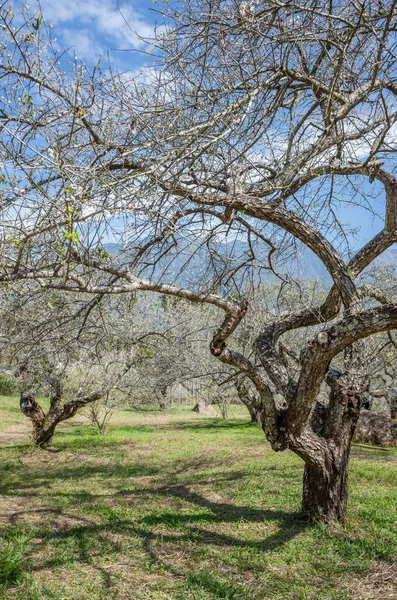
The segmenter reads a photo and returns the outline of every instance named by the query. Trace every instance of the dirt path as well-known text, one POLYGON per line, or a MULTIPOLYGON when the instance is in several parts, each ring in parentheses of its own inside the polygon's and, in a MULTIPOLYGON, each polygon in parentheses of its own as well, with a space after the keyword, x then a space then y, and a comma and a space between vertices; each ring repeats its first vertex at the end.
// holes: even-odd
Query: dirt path
POLYGON ((31 433, 31 426, 30 421, 26 421, 26 423, 24 422, 14 424, 2 431, 0 431, 0 447, 11 446, 18 444, 19 442, 26 441, 28 437, 31 433))
MULTIPOLYGON (((0 448, 17 445, 19 443, 28 441, 28 440, 32 433, 32 427, 30 419, 25 419, 22 421, 11 425, 0 432, 0 448)), ((61 423, 58 426, 58 431, 64 427, 67 427, 85 424, 89 421, 80 416, 79 418, 76 418, 69 422, 61 423)))

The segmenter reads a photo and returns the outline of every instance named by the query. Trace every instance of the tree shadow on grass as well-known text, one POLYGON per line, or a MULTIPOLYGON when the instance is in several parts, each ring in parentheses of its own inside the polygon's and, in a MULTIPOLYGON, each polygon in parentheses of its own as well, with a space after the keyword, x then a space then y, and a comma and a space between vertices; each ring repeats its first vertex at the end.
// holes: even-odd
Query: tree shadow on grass
MULTIPOLYGON (((140 523, 150 526, 162 525, 188 528, 197 535, 202 534, 202 544, 208 544, 234 546, 244 546, 266 551, 273 550, 288 541, 307 527, 309 523, 300 513, 269 509, 263 509, 247 506, 241 506, 225 502, 215 501, 191 489, 189 485, 180 484, 172 486, 166 486, 142 491, 146 495, 153 495, 182 500, 191 504, 193 508, 205 509, 204 513, 172 511, 167 510, 160 513, 149 514, 141 519, 140 523), (276 524, 278 530, 259 542, 242 540, 232 535, 226 535, 206 530, 201 532, 195 525, 200 523, 213 524, 237 524, 244 523, 261 523, 266 522, 276 524)), ((122 491, 117 495, 123 495, 122 491)))
POLYGON ((210 573, 195 565, 191 558, 200 548, 210 547, 223 548, 226 554, 229 549, 251 550, 268 553, 275 551, 305 530, 310 523, 297 513, 238 505, 214 497, 212 491, 208 493, 197 490, 197 486, 237 480, 244 476, 244 472, 236 472, 227 476, 220 476, 192 484, 187 483, 123 490, 108 494, 71 494, 77 505, 97 503, 99 499, 106 500, 107 504, 98 506, 98 512, 77 515, 72 511, 52 507, 32 510, 21 510, 8 515, 8 522, 14 526, 30 513, 42 515, 46 522, 35 527, 35 538, 39 541, 35 548, 43 558, 34 566, 34 571, 67 567, 66 562, 88 566, 97 571, 105 588, 110 590, 116 583, 110 571, 101 565, 101 554, 123 554, 123 541, 130 545, 133 537, 152 568, 163 570, 185 582, 187 589, 199 589, 211 593, 213 598, 232 598, 239 585, 229 585, 222 574, 223 569, 210 573), (125 518, 127 507, 125 503, 129 496, 134 499, 140 513, 136 518, 125 518), (179 556, 182 549, 191 567, 188 573, 184 572, 174 552, 177 546, 179 556), (252 528, 242 528, 240 534, 238 525, 251 522, 252 528), (263 537, 259 540, 256 531, 263 531, 263 537), (117 499, 124 500, 118 508, 117 499), (142 516, 146 502, 148 509, 142 516), (150 511, 154 501, 155 509, 150 511))
MULTIPOLYGON (((89 523, 75 527, 59 527, 51 533, 46 532, 46 540, 66 538, 80 534, 90 533, 94 535, 106 532, 129 532, 139 536, 144 541, 160 540, 164 543, 195 539, 199 545, 234 546, 252 548, 263 551, 273 551, 284 544, 304 530, 311 523, 299 513, 237 505, 224 502, 214 501, 204 495, 190 489, 188 485, 182 485, 165 486, 134 491, 133 495, 142 497, 141 508, 144 502, 143 497, 163 497, 172 502, 173 498, 187 502, 192 506, 192 510, 182 511, 169 509, 152 512, 135 519, 126 519, 119 516, 117 508, 109 508, 110 519, 103 523, 89 523), (225 534, 199 528, 204 525, 252 523, 262 524, 265 522, 278 528, 264 539, 259 541, 245 540, 231 534, 225 534), (171 530, 169 534, 163 532, 159 534, 151 530, 163 526, 171 530), (197 512, 197 509, 205 509, 205 512, 197 512), (177 529, 178 535, 171 531, 177 529)), ((42 512, 52 513, 60 518, 74 519, 85 521, 84 517, 78 517, 60 509, 43 509, 42 512)), ((27 511, 23 511, 9 515, 9 522, 16 523, 27 511)), ((115 498, 132 494, 124 491, 106 496, 115 498)))
POLYGON ((361 449, 353 446, 351 457, 353 460, 362 461, 380 462, 389 463, 397 463, 397 453, 394 447, 387 448, 386 451, 382 448, 378 449, 373 448, 369 449, 361 449))
MULTIPOLYGON (((14 444, 10 445, 0 446, 0 451, 4 450, 7 451, 15 451, 32 450, 32 442, 28 441, 25 442, 20 444, 14 444)), ((28 436, 27 434, 26 439, 28 436)))
MULTIPOLYGON (((90 552, 93 538, 101 546, 116 553, 122 552, 122 546, 112 540, 111 534, 117 534, 118 538, 124 536, 138 538, 142 548, 153 566, 162 568, 179 577, 185 576, 173 563, 171 554, 164 552, 170 545, 177 544, 180 549, 186 544, 185 553, 207 546, 214 546, 220 548, 232 548, 249 549, 261 552, 273 552, 298 535, 308 526, 308 521, 297 514, 280 511, 254 509, 247 507, 213 503, 203 496, 189 492, 186 496, 182 485, 168 491, 168 496, 174 492, 175 496, 187 498, 197 506, 211 510, 209 514, 198 514, 193 511, 184 513, 168 510, 161 513, 150 514, 135 520, 117 518, 117 510, 108 522, 99 524, 85 523, 69 527, 57 527, 51 532, 46 531, 43 546, 47 544, 58 546, 62 550, 62 541, 66 545, 73 540, 74 562, 98 568, 96 552, 93 557, 90 552), (205 528, 212 525, 237 524, 242 522, 263 523, 264 521, 278 528, 263 539, 258 541, 244 539, 232 534, 224 533, 205 528), (157 531, 161 525, 161 532, 157 531)), ((63 567, 62 551, 59 557, 55 555, 39 565, 37 569, 63 567)), ((68 513, 58 510, 53 513, 62 518, 68 518, 68 513)), ((160 490, 154 490, 157 495, 160 490)))
MULTIPOLYGON (((23 478, 17 481, 13 480, 0 482, 0 494, 5 495, 24 494, 28 490, 30 495, 32 495, 32 487, 38 490, 47 488, 52 483, 60 480, 65 481, 84 480, 91 477, 98 478, 102 480, 106 480, 114 478, 135 478, 157 476, 160 472, 161 468, 142 463, 132 464, 116 464, 107 466, 99 465, 75 465, 68 463, 64 463, 58 469, 50 468, 46 471, 41 471, 32 468, 29 472, 21 465, 20 470, 24 469, 23 474, 23 478)), ((9 472, 8 468, 2 470, 9 472)))
POLYGON ((203 419, 203 421, 194 420, 192 421, 176 421, 172 423, 168 423, 164 425, 160 425, 159 427, 164 430, 170 430, 174 429, 181 430, 203 431, 207 430, 211 431, 218 430, 225 431, 237 428, 246 431, 251 430, 256 426, 259 430, 259 426, 243 420, 232 419, 228 420, 212 419, 203 419))
MULTIPOLYGON (((234 505, 224 502, 215 502, 204 495, 191 490, 185 485, 174 486, 144 490, 143 494, 157 496, 162 495, 170 499, 182 499, 192 505, 192 510, 181 511, 169 509, 160 512, 153 512, 136 519, 118 518, 115 510, 108 522, 99 524, 81 524, 76 527, 58 529, 46 535, 46 543, 59 544, 74 538, 80 540, 75 546, 76 556, 75 560, 81 564, 87 564, 96 569, 98 561, 87 550, 87 540, 97 539, 98 543, 110 545, 114 552, 122 553, 122 547, 113 542, 113 535, 137 539, 137 546, 141 547, 149 562, 155 570, 165 571, 183 581, 189 589, 199 589, 212 594, 214 598, 233 598, 239 594, 240 585, 224 578, 224 567, 211 569, 211 573, 192 562, 188 555, 194 556, 200 548, 213 547, 224 550, 226 554, 234 549, 268 553, 274 552, 305 530, 309 522, 296 513, 234 505), (269 525, 269 534, 259 540, 246 539, 237 533, 237 525, 242 523, 263 524, 269 525), (181 566, 179 557, 182 550, 190 567, 181 566), (229 530, 223 532, 218 530, 225 527, 229 530), (196 510, 204 508, 205 512, 200 512, 196 510)), ((57 559, 53 557, 39 568, 57 567, 57 559)), ((112 583, 110 578, 103 584, 110 588, 112 583)), ((98 568, 104 578, 104 573, 98 568)))

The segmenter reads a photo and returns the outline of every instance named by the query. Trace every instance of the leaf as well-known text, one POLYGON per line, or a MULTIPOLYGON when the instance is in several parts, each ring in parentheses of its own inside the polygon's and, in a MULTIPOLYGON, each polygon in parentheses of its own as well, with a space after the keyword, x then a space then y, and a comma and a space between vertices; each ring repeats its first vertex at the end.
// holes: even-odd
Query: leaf
POLYGON ((27 105, 31 106, 33 103, 33 99, 31 95, 25 93, 23 99, 22 98, 22 103, 23 105, 27 105))
POLYGON ((79 246, 79 232, 75 231, 72 232, 64 231, 64 239, 66 240, 70 240, 75 246, 79 246))
POLYGON ((22 243, 17 240, 17 239, 12 236, 10 236, 9 238, 8 236, 8 241, 13 245, 18 248, 22 247, 22 243))
POLYGON ((102 247, 98 246, 96 250, 96 252, 99 257, 100 258, 104 260, 110 257, 109 256, 109 255, 102 247))
POLYGON ((42 23, 43 23, 43 19, 42 16, 40 16, 35 19, 36 20, 32 23, 32 27, 37 31, 39 30, 42 23))

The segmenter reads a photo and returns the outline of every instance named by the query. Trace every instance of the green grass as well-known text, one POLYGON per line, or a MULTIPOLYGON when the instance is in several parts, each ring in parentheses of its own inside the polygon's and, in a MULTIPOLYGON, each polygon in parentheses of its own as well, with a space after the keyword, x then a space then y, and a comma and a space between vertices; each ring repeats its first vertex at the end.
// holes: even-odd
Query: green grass
POLYGON ((0 586, 4 586, 16 583, 20 578, 26 569, 25 560, 30 544, 30 537, 16 527, 6 527, 1 533, 0 558, 0 586))
POLYGON ((10 426, 21 422, 21 414, 19 406, 19 401, 17 398, 8 396, 0 396, 0 432, 6 429, 10 426))
MULTIPOLYGON (((119 412, 105 437, 84 421, 70 422, 60 428, 53 443, 60 453, 31 450, 27 435, 9 441, 0 450, 0 599, 81 600, 129 599, 178 600, 349 600, 392 597, 390 589, 397 581, 395 565, 397 550, 397 453, 355 449, 351 467, 349 512, 345 526, 326 527, 312 524, 300 516, 302 461, 290 452, 272 453, 260 428, 248 424, 244 411, 236 411, 229 421, 203 418, 186 410, 173 410, 168 414, 119 412), (368 582, 377 577, 376 593, 368 582)), ((15 410, 17 399, 0 400, 2 431, 26 420, 15 410)))

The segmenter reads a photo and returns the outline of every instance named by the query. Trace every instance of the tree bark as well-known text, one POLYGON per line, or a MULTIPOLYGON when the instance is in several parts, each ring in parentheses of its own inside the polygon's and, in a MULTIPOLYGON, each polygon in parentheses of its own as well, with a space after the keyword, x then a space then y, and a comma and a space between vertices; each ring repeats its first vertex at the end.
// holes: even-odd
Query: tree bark
POLYGON ((39 426, 34 423, 33 426, 33 440, 36 447, 44 448, 48 448, 52 447, 52 441, 55 431, 55 425, 51 427, 39 426))
POLYGON ((33 442, 35 446, 46 447, 51 445, 51 443, 54 431, 50 433, 48 430, 48 425, 46 416, 41 406, 37 403, 33 394, 29 392, 25 391, 21 392, 20 401, 20 407, 23 414, 31 419, 33 427, 33 442))
POLYGON ((251 423, 255 423, 262 424, 263 418, 263 411, 259 408, 255 406, 248 406, 247 404, 247 408, 249 412, 251 419, 251 423))
POLYGON ((345 421, 346 426, 346 437, 342 440, 324 437, 315 433, 311 429, 306 429, 299 438, 291 441, 290 449, 300 456, 305 462, 303 482, 303 489, 302 512, 306 515, 325 523, 336 521, 343 522, 346 513, 348 496, 348 468, 351 446, 356 419, 351 413, 345 421))
POLYGON ((341 456, 330 461, 322 468, 317 468, 308 463, 305 464, 303 482, 303 492, 302 509, 303 513, 322 522, 343 521, 346 513, 348 497, 348 468, 350 449, 350 444, 347 452, 343 452, 341 456))
POLYGON ((164 385, 160 385, 160 387, 156 390, 156 394, 159 401, 159 409, 164 412, 168 409, 169 405, 169 401, 167 395, 167 391, 168 387, 165 383, 164 385))
POLYGON ((324 522, 338 521, 342 523, 346 515, 348 496, 348 468, 352 441, 362 405, 369 387, 369 379, 364 366, 364 344, 358 344, 353 348, 349 348, 345 358, 348 363, 348 375, 331 369, 328 374, 327 382, 331 389, 328 407, 317 404, 311 420, 314 438, 307 438, 297 452, 305 461, 302 509, 304 514, 324 522), (318 447, 311 447, 310 439, 317 439, 319 443, 318 447))
POLYGON ((25 391, 21 392, 20 403, 21 410, 24 415, 31 419, 33 427, 33 442, 34 446, 42 448, 48 448, 52 446, 52 441, 56 427, 60 421, 67 419, 74 415, 77 410, 67 410, 59 405, 59 399, 51 397, 50 402, 50 409, 46 415, 35 399, 34 395, 30 392, 25 391))
POLYGON ((390 389, 388 395, 388 399, 390 407, 390 415, 392 420, 396 420, 397 418, 397 391, 395 388, 391 388, 393 389, 390 389))
POLYGON ((252 389, 249 389, 245 383, 240 380, 236 380, 235 384, 240 401, 245 405, 250 415, 251 419, 251 423, 257 423, 262 424, 264 417, 264 408, 260 398, 254 393, 252 389))

